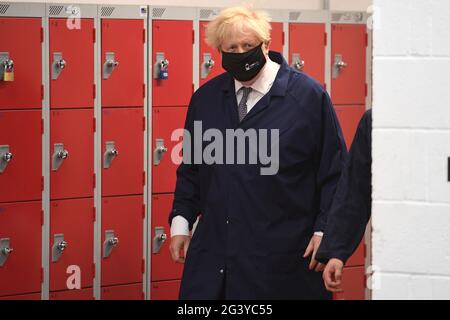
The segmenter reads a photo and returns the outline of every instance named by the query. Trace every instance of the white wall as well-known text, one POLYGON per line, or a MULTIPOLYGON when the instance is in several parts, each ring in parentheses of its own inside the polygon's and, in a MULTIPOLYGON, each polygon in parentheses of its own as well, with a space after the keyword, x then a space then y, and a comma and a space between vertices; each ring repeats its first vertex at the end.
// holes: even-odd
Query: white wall
MULTIPOLYGON (((140 4, 172 6, 194 6, 198 7, 202 6, 207 7, 225 7, 235 5, 248 4, 252 4, 256 7, 260 8, 275 9, 296 9, 313 10, 322 9, 324 1, 322 0, 188 0, 129 0, 78 0, 74 1, 68 0, 51 0, 47 1, 29 0, 28 2, 42 2, 65 3, 80 3, 133 4, 140 4)), ((365 11, 372 1, 370 0, 330 0, 330 8, 337 10, 352 10, 365 11)), ((23 1, 13 0, 5 2, 25 2, 23 1)))
POLYGON ((373 67, 374 87, 373 113, 374 121, 373 144, 373 217, 372 250, 375 273, 372 277, 374 288, 373 299, 450 299, 450 184, 447 180, 447 159, 450 155, 450 84, 448 80, 450 72, 450 0, 373 0, 376 11, 374 38, 374 63, 373 67))

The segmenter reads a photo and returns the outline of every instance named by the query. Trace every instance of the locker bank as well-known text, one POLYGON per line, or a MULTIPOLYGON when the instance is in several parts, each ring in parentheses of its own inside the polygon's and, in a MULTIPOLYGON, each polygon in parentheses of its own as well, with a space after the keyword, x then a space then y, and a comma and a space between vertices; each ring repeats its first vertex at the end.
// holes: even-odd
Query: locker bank
MULTIPOLYGON (((177 143, 171 140, 172 131, 184 127, 190 97, 200 86, 224 72, 220 53, 205 43, 205 26, 220 13, 220 7, 139 5, 0 2, 0 300, 116 300, 165 300, 178 298, 183 265, 172 262, 169 248, 170 232, 168 217, 174 196, 177 166, 170 156, 177 143)), ((272 17, 270 50, 281 53, 292 68, 310 75, 330 93, 348 148, 364 111, 371 109, 371 80, 372 32, 368 26, 369 12, 353 10, 309 9, 296 8, 296 2, 292 0, 292 9, 264 9, 272 17)), ((366 299, 370 297, 366 284, 366 265, 369 260, 368 241, 364 240, 344 268, 343 292, 334 295, 334 299, 366 299)))

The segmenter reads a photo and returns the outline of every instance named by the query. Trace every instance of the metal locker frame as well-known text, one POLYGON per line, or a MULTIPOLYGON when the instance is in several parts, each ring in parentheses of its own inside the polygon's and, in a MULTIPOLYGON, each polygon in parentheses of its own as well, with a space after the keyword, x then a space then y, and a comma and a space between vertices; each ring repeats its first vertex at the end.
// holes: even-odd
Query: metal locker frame
MULTIPOLYGON (((152 24, 153 20, 192 20, 194 33, 193 60, 193 78, 194 90, 198 89, 199 81, 198 63, 199 55, 199 30, 197 9, 194 7, 181 7, 159 6, 148 6, 148 12, 147 43, 147 66, 146 70, 147 76, 147 82, 151 85, 147 85, 147 98, 149 109, 151 112, 153 106, 152 101, 152 84, 153 67, 152 54, 153 50, 152 41, 152 24)), ((151 251, 152 245, 151 233, 152 227, 152 213, 151 209, 152 203, 152 164, 148 162, 152 158, 148 158, 147 163, 147 188, 146 192, 147 208, 147 222, 147 240, 144 246, 147 250, 147 260, 145 276, 145 300, 151 300, 151 271, 152 255, 151 251)), ((147 149, 151 148, 153 139, 152 134, 152 113, 148 111, 147 122, 147 126, 146 145, 147 149)))
POLYGON ((95 106, 96 128, 95 139, 95 152, 96 186, 95 193, 96 219, 95 223, 94 248, 95 263, 96 265, 94 285, 94 296, 96 300, 101 300, 101 276, 102 246, 101 242, 102 236, 101 224, 102 220, 102 213, 101 206, 102 202, 101 185, 102 181, 101 177, 102 167, 102 147, 101 143, 102 123, 101 82, 102 76, 100 71, 102 66, 101 47, 101 22, 103 18, 112 19, 142 19, 144 22, 143 26, 145 31, 144 56, 144 82, 146 89, 146 94, 143 105, 144 116, 146 120, 144 133, 144 170, 146 173, 146 180, 143 189, 143 200, 145 208, 145 218, 143 222, 143 258, 145 262, 145 269, 142 278, 144 295, 147 296, 147 271, 149 263, 149 257, 147 247, 148 230, 147 225, 149 208, 148 187, 151 183, 148 162, 148 132, 151 132, 149 119, 151 114, 148 109, 149 93, 148 70, 148 39, 150 33, 148 26, 148 6, 144 5, 97 5, 96 36, 96 59, 95 63, 96 83, 96 95, 97 99, 95 106))
POLYGON ((49 96, 47 92, 48 86, 46 79, 44 70, 47 70, 47 49, 46 47, 47 39, 45 32, 47 29, 47 22, 45 18, 45 4, 41 3, 16 3, 0 2, 0 17, 28 17, 41 18, 41 26, 44 31, 43 37, 41 45, 42 51, 42 83, 44 86, 44 93, 41 110, 44 123, 44 133, 42 136, 43 151, 42 152, 42 174, 44 181, 44 189, 42 193, 42 208, 44 216, 44 223, 42 227, 42 257, 43 281, 41 285, 41 299, 48 299, 48 275, 47 278, 49 267, 48 261, 49 257, 48 246, 49 240, 47 236, 46 230, 49 229, 48 219, 49 215, 49 191, 48 184, 50 176, 50 172, 45 170, 49 167, 48 163, 49 159, 48 153, 45 152, 46 148, 46 137, 50 135, 47 129, 49 115, 45 113, 49 102, 49 96))

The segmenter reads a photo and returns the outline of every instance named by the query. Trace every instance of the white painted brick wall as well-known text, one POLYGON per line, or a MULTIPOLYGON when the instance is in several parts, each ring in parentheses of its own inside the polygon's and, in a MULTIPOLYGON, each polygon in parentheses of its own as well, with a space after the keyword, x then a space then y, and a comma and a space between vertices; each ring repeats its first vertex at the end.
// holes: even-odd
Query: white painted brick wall
POLYGON ((373 89, 373 177, 372 262, 375 272, 371 278, 373 290, 372 295, 373 299, 450 299, 450 184, 447 180, 447 159, 450 155, 450 0, 373 0, 379 19, 375 19, 374 40, 373 89))

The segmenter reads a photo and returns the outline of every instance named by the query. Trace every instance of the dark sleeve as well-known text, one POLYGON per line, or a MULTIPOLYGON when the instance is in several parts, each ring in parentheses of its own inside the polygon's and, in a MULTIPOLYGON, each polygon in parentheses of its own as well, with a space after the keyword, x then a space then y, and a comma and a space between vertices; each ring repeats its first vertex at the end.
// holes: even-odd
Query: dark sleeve
POLYGON ((341 260, 345 263, 357 248, 363 237, 366 227, 371 215, 371 165, 372 161, 371 148, 371 141, 372 121, 371 112, 369 109, 364 115, 359 124, 341 177, 339 181, 332 207, 322 241, 321 245, 317 253, 316 258, 320 262, 325 263, 332 258, 337 258, 341 260))
POLYGON ((319 211, 314 226, 314 231, 324 231, 327 222, 327 218, 332 201, 345 159, 347 155, 347 151, 344 138, 332 103, 328 94, 324 91, 322 95, 321 118, 321 140, 318 161, 318 168, 316 182, 320 198, 319 205, 319 211))
POLYGON ((169 217, 169 224, 171 225, 173 218, 179 215, 184 217, 188 221, 190 231, 200 212, 200 201, 199 176, 198 165, 193 163, 194 157, 194 150, 192 144, 186 141, 195 141, 194 134, 195 108, 195 95, 194 93, 188 108, 185 124, 185 135, 187 131, 191 138, 187 138, 184 134, 183 141, 183 160, 177 169, 176 174, 176 186, 173 204, 169 217))

